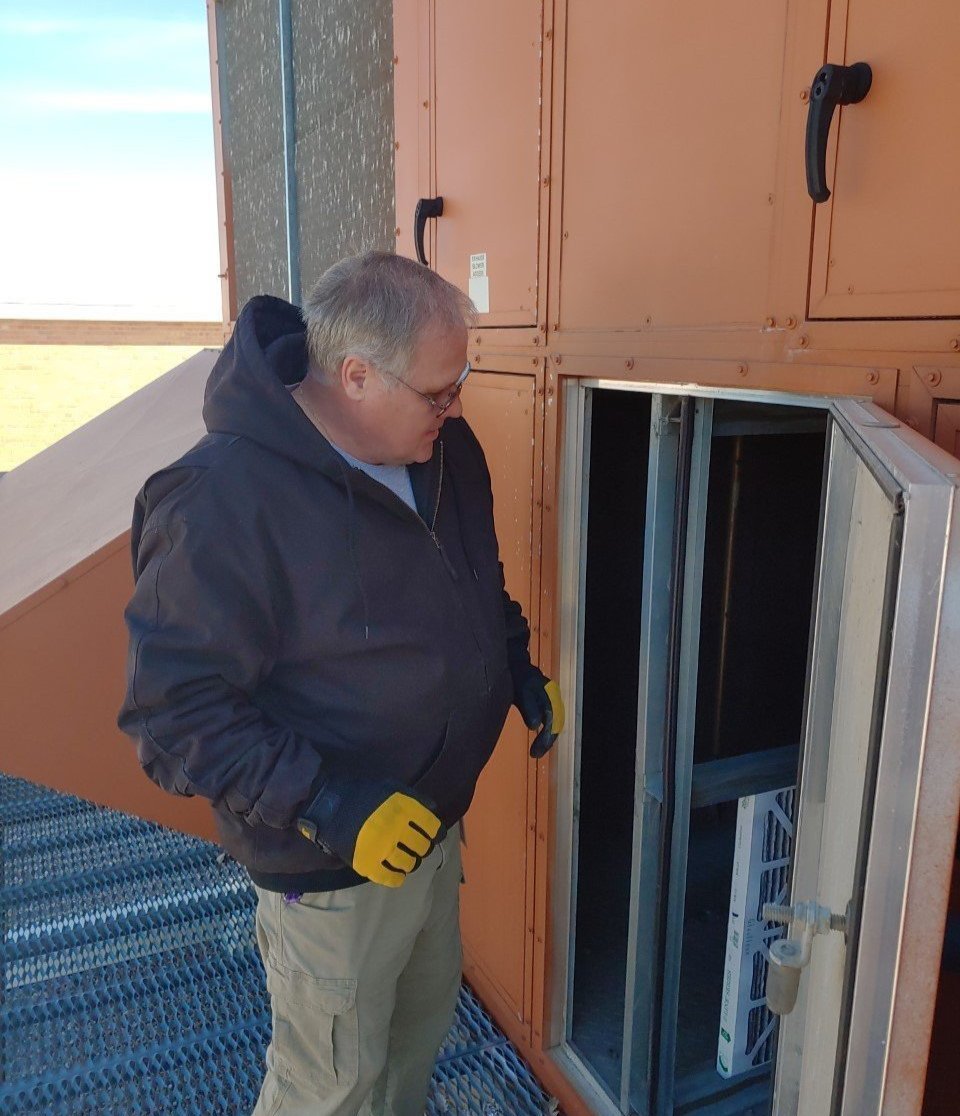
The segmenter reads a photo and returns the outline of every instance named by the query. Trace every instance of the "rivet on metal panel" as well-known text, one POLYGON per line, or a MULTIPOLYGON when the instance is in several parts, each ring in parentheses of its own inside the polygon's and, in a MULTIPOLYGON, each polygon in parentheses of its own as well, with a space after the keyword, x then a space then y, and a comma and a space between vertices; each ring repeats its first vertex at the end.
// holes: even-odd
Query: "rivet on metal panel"
POLYGON ((650 326, 652 323, 652 318, 650 315, 646 315, 643 320, 644 326, 650 326))
POLYGON ((878 372, 872 369, 867 372, 867 381, 872 385, 876 385, 879 381, 880 377, 878 372))
POLYGON ((429 100, 424 100, 423 103, 423 108, 425 109, 429 108, 429 100))
POLYGON ((398 56, 394 56, 392 60, 394 66, 396 66, 399 62, 399 58, 398 56))
POLYGON ((481 353, 474 353, 473 364, 479 364, 481 361, 481 353))
POLYGON ((532 343, 535 345, 539 345, 540 343, 540 339, 539 335, 534 335, 532 339, 532 343))
POLYGON ((828 262, 829 266, 832 267, 836 266, 836 262, 835 258, 830 258, 828 262))
POLYGON ((550 175, 545 175, 542 180, 542 184, 545 186, 549 186, 550 182, 550 175))
POLYGON ((548 40, 552 39, 553 31, 548 28, 545 32, 545 38, 548 40))
POLYGON ((791 330, 796 328, 798 324, 798 319, 794 316, 790 315, 792 316, 788 316, 785 323, 787 328, 791 330))
MULTIPOLYGON (((544 395, 544 389, 545 388, 541 387, 537 389, 537 395, 541 397, 544 395)), ((535 357, 533 361, 534 364, 538 363, 535 357)))
POLYGON ((630 357, 625 360, 625 369, 630 370, 633 368, 635 363, 634 358, 630 357))
POLYGON ((563 239, 565 240, 569 238, 569 232, 568 230, 563 232, 563 239))
POLYGON ((553 360, 554 358, 554 363, 558 365, 562 363, 562 354, 555 354, 553 360))
POLYGON ((802 348, 806 348, 809 344, 809 339, 807 335, 801 335, 798 339, 798 345, 802 348))
POLYGON ((554 332, 555 331, 559 331, 560 327, 560 323, 556 321, 553 325, 554 332))
POLYGON ((538 330, 541 332, 546 332, 546 324, 541 322, 538 326, 538 330))
POLYGON ((936 386, 940 384, 942 377, 941 372, 935 369, 928 372, 925 377, 927 383, 932 386, 936 386))
POLYGON ((773 205, 775 200, 775 195, 771 193, 767 195, 767 201, 769 205, 773 205))
POLYGON ((765 317, 764 324, 765 328, 770 329, 774 328, 776 326, 776 322, 775 318, 771 317, 765 317))
POLYGON ((531 360, 532 365, 537 366, 538 366, 539 362, 539 358, 534 357, 531 360))
POLYGON ((478 334, 475 338, 475 343, 479 344, 482 343, 482 335, 478 334))
POLYGON ((394 146, 395 146, 395 150, 399 150, 400 146, 400 144, 399 140, 396 140, 394 146))
POLYGON ((739 375, 743 376, 747 375, 748 367, 745 363, 739 363, 736 370, 739 375))
POLYGON ((800 91, 800 98, 803 103, 808 103, 810 93, 808 88, 807 90, 806 88, 800 91))
POLYGON ((847 292, 852 294, 853 292, 854 294, 854 285, 850 283, 847 287, 847 292))
POLYGON ((953 338, 949 344, 950 349, 955 351, 960 349, 960 338, 953 338))
POLYGON ((398 238, 400 236, 402 232, 401 227, 397 226, 395 229, 395 234, 398 238))

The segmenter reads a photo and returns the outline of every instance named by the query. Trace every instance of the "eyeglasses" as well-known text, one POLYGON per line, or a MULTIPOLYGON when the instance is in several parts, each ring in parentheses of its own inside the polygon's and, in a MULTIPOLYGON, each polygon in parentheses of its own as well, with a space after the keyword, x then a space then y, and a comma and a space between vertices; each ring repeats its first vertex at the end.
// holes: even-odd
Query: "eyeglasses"
POLYGON ((433 397, 414 388, 411 384, 385 369, 380 368, 376 371, 388 376, 409 389, 426 401, 431 407, 437 417, 441 416, 450 408, 460 395, 465 382, 471 370, 471 365, 468 361, 443 402, 439 402, 433 397))

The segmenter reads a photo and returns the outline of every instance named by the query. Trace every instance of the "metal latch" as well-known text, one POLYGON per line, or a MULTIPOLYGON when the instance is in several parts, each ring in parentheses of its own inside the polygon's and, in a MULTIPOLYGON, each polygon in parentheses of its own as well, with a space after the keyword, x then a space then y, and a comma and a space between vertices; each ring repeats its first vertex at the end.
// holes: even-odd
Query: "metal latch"
POLYGON ((769 962, 766 987, 766 999, 769 1010, 776 1015, 788 1014, 795 1006, 802 969, 809 963, 814 935, 837 931, 847 934, 849 907, 846 914, 836 914, 814 901, 797 903, 792 906, 764 904, 762 910, 763 920, 798 928, 801 938, 785 938, 772 942, 769 948, 769 962))

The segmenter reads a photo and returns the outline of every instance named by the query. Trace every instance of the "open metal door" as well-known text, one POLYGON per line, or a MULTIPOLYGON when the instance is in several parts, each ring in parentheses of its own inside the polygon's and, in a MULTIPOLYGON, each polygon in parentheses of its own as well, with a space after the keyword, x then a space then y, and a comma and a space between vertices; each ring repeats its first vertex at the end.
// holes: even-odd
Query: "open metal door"
MULTIPOLYGON (((821 932, 813 940, 794 1009, 781 1020, 773 1111, 780 1116, 867 1116, 920 1111, 960 786, 957 685, 960 650, 960 533, 956 520, 957 462, 872 405, 849 400, 833 404, 815 616, 793 866, 792 904, 816 901, 846 921, 846 929, 821 932)), ((789 937, 802 937, 794 922, 789 937)))

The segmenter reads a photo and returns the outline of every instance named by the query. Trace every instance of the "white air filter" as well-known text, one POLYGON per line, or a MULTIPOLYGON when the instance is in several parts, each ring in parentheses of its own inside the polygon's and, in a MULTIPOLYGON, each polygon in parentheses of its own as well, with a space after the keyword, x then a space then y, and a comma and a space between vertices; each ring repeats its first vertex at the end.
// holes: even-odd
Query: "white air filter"
POLYGON ((771 1062, 775 1018, 765 1005, 766 970, 770 942, 784 935, 784 927, 761 920, 763 903, 784 903, 793 834, 794 787, 739 799, 717 1057, 717 1072, 726 1079, 771 1062))

